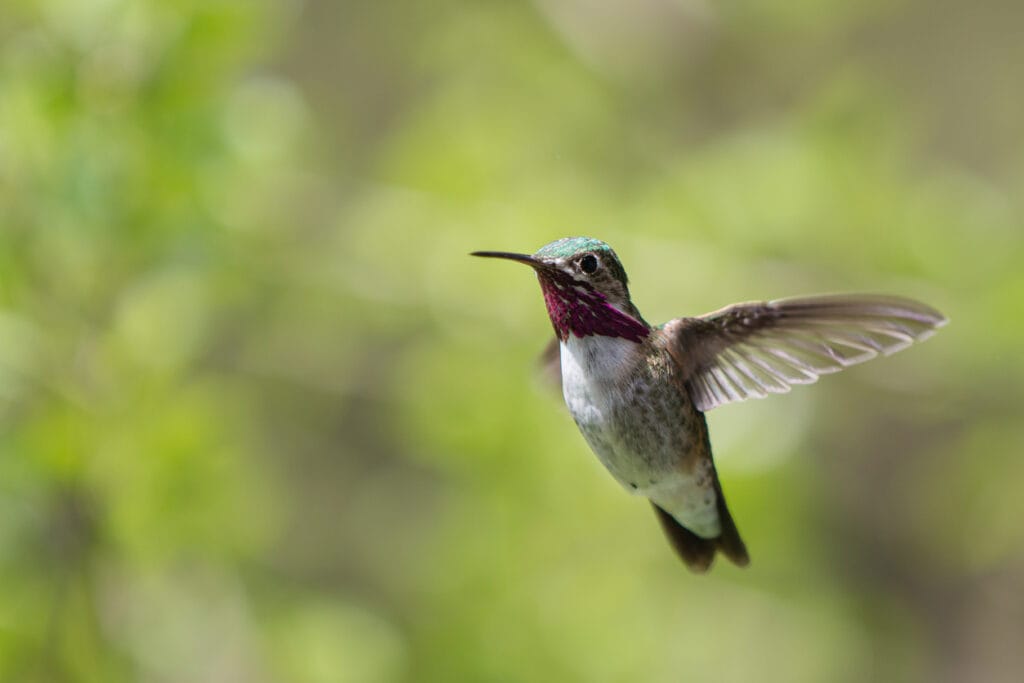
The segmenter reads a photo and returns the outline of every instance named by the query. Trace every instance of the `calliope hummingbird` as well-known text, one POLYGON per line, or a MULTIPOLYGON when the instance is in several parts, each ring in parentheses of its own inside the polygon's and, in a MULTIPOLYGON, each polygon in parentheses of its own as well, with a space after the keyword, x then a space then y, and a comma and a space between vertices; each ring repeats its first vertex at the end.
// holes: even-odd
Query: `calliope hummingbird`
POLYGON ((714 465, 704 412, 725 404, 789 391, 792 385, 813 383, 818 377, 906 347, 931 335, 947 319, 933 308, 907 298, 873 295, 825 295, 736 304, 701 316, 676 318, 654 328, 645 321, 629 296, 627 273, 608 244, 589 237, 567 237, 548 244, 532 255, 487 251, 473 252, 475 256, 509 259, 526 264, 535 270, 556 336, 557 350, 552 342, 553 367, 559 369, 564 401, 587 443, 610 473, 628 491, 648 498, 673 548, 692 571, 706 572, 718 551, 740 567, 749 564, 749 555, 729 512, 714 465))

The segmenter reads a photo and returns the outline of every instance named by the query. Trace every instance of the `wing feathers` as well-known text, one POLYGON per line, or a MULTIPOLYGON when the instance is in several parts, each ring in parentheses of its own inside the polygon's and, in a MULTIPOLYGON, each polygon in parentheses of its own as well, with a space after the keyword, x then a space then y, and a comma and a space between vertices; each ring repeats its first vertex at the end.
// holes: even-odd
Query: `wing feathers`
POLYGON ((944 316, 924 304, 900 297, 866 296, 821 296, 734 305, 700 317, 673 320, 662 328, 670 350, 683 369, 693 399, 701 410, 709 410, 722 404, 789 391, 792 385, 813 383, 821 375, 832 373, 881 355, 892 354, 928 337, 946 322, 944 316))

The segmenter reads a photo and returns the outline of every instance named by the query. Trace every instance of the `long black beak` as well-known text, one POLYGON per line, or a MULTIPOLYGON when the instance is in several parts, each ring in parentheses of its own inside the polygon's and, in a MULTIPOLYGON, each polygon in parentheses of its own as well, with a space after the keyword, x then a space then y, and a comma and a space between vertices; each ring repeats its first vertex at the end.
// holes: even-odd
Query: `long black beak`
POLYGON ((477 251, 470 254, 474 256, 492 258, 498 258, 517 261, 531 266, 536 268, 545 266, 545 263, 531 255, 507 252, 489 251, 477 251))

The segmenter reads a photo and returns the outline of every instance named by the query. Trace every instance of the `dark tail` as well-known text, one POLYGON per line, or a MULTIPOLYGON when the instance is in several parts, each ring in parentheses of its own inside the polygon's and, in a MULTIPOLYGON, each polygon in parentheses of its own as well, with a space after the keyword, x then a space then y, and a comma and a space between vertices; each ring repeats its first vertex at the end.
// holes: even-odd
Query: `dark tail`
POLYGON ((676 552, 683 560, 689 569, 698 573, 706 572, 712 564, 717 551, 721 552, 737 566, 744 567, 748 565, 750 560, 747 551, 729 512, 716 475, 715 487, 721 531, 719 537, 708 539, 702 538, 683 526, 669 513, 652 503, 662 528, 676 552))

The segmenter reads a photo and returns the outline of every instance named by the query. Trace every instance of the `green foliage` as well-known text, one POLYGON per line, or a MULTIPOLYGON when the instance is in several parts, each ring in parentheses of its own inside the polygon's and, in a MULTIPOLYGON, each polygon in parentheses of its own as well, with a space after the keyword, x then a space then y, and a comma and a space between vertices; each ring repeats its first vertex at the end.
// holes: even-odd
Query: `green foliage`
POLYGON ((0 585, 0 681, 125 681, 780 680, 1012 680, 1024 667, 1019 650, 1024 509, 1015 491, 1021 472, 1024 290, 1020 139, 1019 34, 1007 28, 1014 4, 878 3, 464 3, 186 0, 15 0, 0 7, 0 585), (635 301, 651 323, 745 300, 840 289, 915 295, 949 314, 952 324, 926 345, 779 398, 724 408, 709 416, 724 487, 754 560, 747 571, 720 564, 707 578, 690 576, 670 553, 646 504, 621 492, 590 455, 555 394, 530 374, 551 329, 528 269, 466 257, 477 248, 529 252, 559 237, 584 233, 608 241, 628 269, 635 301))

